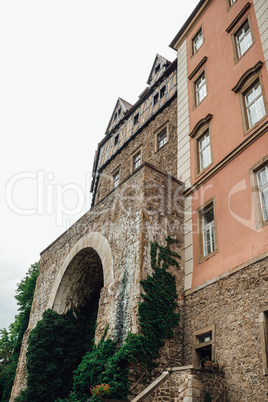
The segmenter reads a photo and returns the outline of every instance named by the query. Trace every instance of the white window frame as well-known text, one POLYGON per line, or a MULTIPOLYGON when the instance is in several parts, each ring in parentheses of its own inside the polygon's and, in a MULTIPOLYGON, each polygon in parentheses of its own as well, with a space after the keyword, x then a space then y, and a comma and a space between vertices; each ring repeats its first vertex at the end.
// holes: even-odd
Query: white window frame
POLYGON ((136 170, 141 164, 141 151, 137 152, 133 157, 133 170, 136 170))
POLYGON ((262 212, 263 220, 266 221, 268 220, 268 164, 266 165, 256 172, 258 188, 259 195, 261 207, 262 212), (261 173, 262 173, 265 172, 266 177, 266 181, 263 183, 261 182, 260 177, 261 173), (265 193, 267 198, 266 200, 265 198, 265 193))
POLYGON ((197 106, 204 100, 207 95, 206 79, 206 75, 204 70, 202 73, 196 81, 195 84, 195 88, 196 106, 197 106))
POLYGON ((240 27, 238 31, 235 34, 235 41, 237 49, 238 58, 240 59, 252 45, 253 43, 253 39, 249 22, 248 18, 247 18, 240 27), (247 24, 247 30, 244 29, 247 24))
POLYGON ((200 212, 202 216, 202 230, 203 250, 203 255, 204 257, 212 253, 216 250, 215 227, 214 220, 214 210, 213 205, 210 205, 202 211, 200 212), (213 213, 213 220, 207 223, 205 223, 205 218, 207 214, 212 211, 213 213))
POLYGON ((205 168, 211 164, 212 158, 211 150, 210 135, 209 130, 208 130, 197 140, 198 144, 198 150, 199 168, 199 172, 202 172, 205 168), (205 140, 206 141, 204 145, 203 147, 201 143, 205 140))
POLYGON ((200 28, 200 29, 193 39, 192 41, 193 45, 192 44, 193 48, 193 54, 196 54, 197 52, 203 44, 203 35, 202 28, 200 28))
POLYGON ((113 176, 113 188, 116 189, 114 188, 118 187, 119 183, 119 170, 115 172, 113 176))
POLYGON ((161 131, 157 136, 157 145, 158 149, 161 149, 167 142, 167 128, 163 128, 165 129, 161 131))
POLYGON ((261 85, 259 80, 257 80, 244 94, 245 103, 248 121, 249 128, 253 127, 254 125, 264 117, 266 113, 265 109, 264 102, 261 85), (249 95, 252 94, 253 92, 253 98, 250 102, 249 100, 249 95), (257 120, 253 120, 253 116, 256 116, 257 116, 257 120), (256 111, 254 115, 252 113, 252 111, 256 111))

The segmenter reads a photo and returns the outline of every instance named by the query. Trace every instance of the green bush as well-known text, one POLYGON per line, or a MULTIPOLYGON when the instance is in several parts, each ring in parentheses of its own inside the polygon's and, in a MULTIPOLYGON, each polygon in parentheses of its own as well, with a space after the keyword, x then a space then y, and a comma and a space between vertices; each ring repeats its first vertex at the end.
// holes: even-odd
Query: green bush
POLYGON ((52 402, 57 398, 66 398, 72 389, 73 377, 73 372, 77 367, 86 351, 92 349, 94 336, 94 325, 96 320, 97 308, 97 302, 94 307, 89 301, 85 306, 81 307, 74 312, 70 310, 65 314, 61 315, 51 310, 46 310, 42 318, 31 332, 29 336, 27 358, 27 387, 15 401, 20 402, 52 402))

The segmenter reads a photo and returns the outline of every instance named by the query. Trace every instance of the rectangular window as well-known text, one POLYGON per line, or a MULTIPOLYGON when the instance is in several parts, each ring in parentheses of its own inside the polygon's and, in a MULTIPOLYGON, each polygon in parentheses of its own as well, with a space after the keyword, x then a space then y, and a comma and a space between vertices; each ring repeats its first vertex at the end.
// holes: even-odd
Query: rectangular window
POLYGON ((199 49, 202 46, 203 42, 203 38, 202 27, 195 36, 192 41, 193 50, 193 54, 195 54, 199 49))
POLYGON ((202 222, 201 220, 202 230, 203 252, 204 257, 216 250, 215 243, 215 235, 214 218, 214 214, 213 205, 209 205, 206 209, 200 212, 201 214, 202 222))
POLYGON ((198 141, 199 161, 199 172, 202 172, 211 162, 211 153, 210 138, 209 131, 207 131, 198 141))
POLYGON ((116 146, 118 144, 119 140, 119 134, 117 134, 114 138, 114 146, 116 146))
POLYGON ((157 139, 158 149, 162 148, 167 142, 167 130, 166 128, 158 134, 157 139))
POLYGON ((235 34, 235 39, 237 48, 238 58, 241 58, 245 52, 249 49, 253 42, 248 19, 246 19, 242 26, 240 28, 235 34))
POLYGON ((141 152, 139 151, 138 153, 133 156, 133 170, 137 169, 140 165, 141 163, 141 152))
POLYGON ((166 93, 166 85, 164 85, 160 90, 160 99, 162 99, 166 93))
POLYGON ((200 104, 205 97, 207 96, 206 81, 205 73, 204 71, 195 83, 196 104, 196 106, 200 104))
POLYGON ((258 80, 255 84, 246 91, 244 95, 245 103, 247 114, 249 128, 253 127, 261 118, 265 116, 265 108, 262 93, 261 86, 259 80, 258 80))
POLYGON ((160 64, 158 64, 155 68, 155 74, 157 74, 160 69, 160 64))
POLYGON ((116 188, 119 184, 119 169, 113 176, 113 188, 116 188))
POLYGON ((259 229, 267 225, 268 225, 268 154, 262 158, 249 169, 249 173, 251 185, 253 205, 255 214, 256 229, 259 229))
POLYGON ((193 336, 193 364, 194 368, 204 367, 204 361, 213 361, 215 358, 215 327, 216 326, 212 325, 207 327, 200 330, 194 331, 193 336))
POLYGON ((264 221, 268 220, 268 164, 262 168, 256 173, 257 177, 258 188, 260 201, 262 211, 263 219, 264 221))
POLYGON ((153 98, 153 104, 156 105, 158 103, 159 99, 159 93, 157 93, 153 98))
POLYGON ((137 113, 134 117, 134 125, 136 125, 138 123, 139 119, 139 113, 137 113))

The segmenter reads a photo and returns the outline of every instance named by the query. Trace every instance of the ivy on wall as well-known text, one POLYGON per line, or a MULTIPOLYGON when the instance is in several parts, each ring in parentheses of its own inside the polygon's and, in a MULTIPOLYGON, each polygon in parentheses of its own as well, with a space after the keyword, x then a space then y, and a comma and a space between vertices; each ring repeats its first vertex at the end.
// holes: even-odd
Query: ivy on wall
POLYGON ((86 351, 92 349, 94 336, 94 327, 97 315, 98 303, 98 297, 95 303, 89 302, 74 311, 70 310, 65 314, 61 315, 49 309, 44 312, 43 317, 29 335, 27 358, 27 387, 16 400, 16 402, 52 402, 58 397, 66 397, 72 389, 72 384, 73 370, 76 369, 86 351))
POLYGON ((129 333, 123 343, 119 344, 110 338, 106 339, 108 327, 105 331, 99 343, 89 347, 89 338, 87 344, 87 351, 82 359, 82 334, 86 329, 82 326, 77 330, 77 323, 71 311, 62 316, 50 310, 45 312, 43 318, 37 325, 30 335, 27 357, 28 383, 27 388, 17 400, 17 402, 61 401, 73 401, 86 402, 91 397, 91 401, 97 401, 99 397, 91 396, 90 387, 102 384, 109 384, 110 388, 109 399, 126 399, 129 391, 129 362, 137 362, 141 369, 150 376, 153 370, 157 365, 156 360, 159 355, 159 350, 164 344, 166 339, 174 336, 173 328, 178 325, 179 315, 176 311, 178 305, 176 301, 177 296, 175 277, 167 269, 172 265, 180 268, 177 259, 181 257, 171 250, 171 246, 176 240, 167 237, 165 247, 155 242, 151 244, 151 264, 153 271, 152 275, 148 275, 146 279, 141 281, 144 291, 142 295, 143 300, 139 305, 140 334, 129 333), (76 368, 72 377, 72 369, 76 368))

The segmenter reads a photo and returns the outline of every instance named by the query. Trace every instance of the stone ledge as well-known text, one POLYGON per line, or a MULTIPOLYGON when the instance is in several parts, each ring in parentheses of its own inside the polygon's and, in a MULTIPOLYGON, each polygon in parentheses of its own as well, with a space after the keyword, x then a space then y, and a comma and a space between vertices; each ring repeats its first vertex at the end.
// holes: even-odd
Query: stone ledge
POLYGON ((177 367, 167 368, 167 371, 171 372, 169 373, 177 371, 182 371, 192 369, 194 369, 193 365, 189 365, 187 366, 181 366, 177 367))

